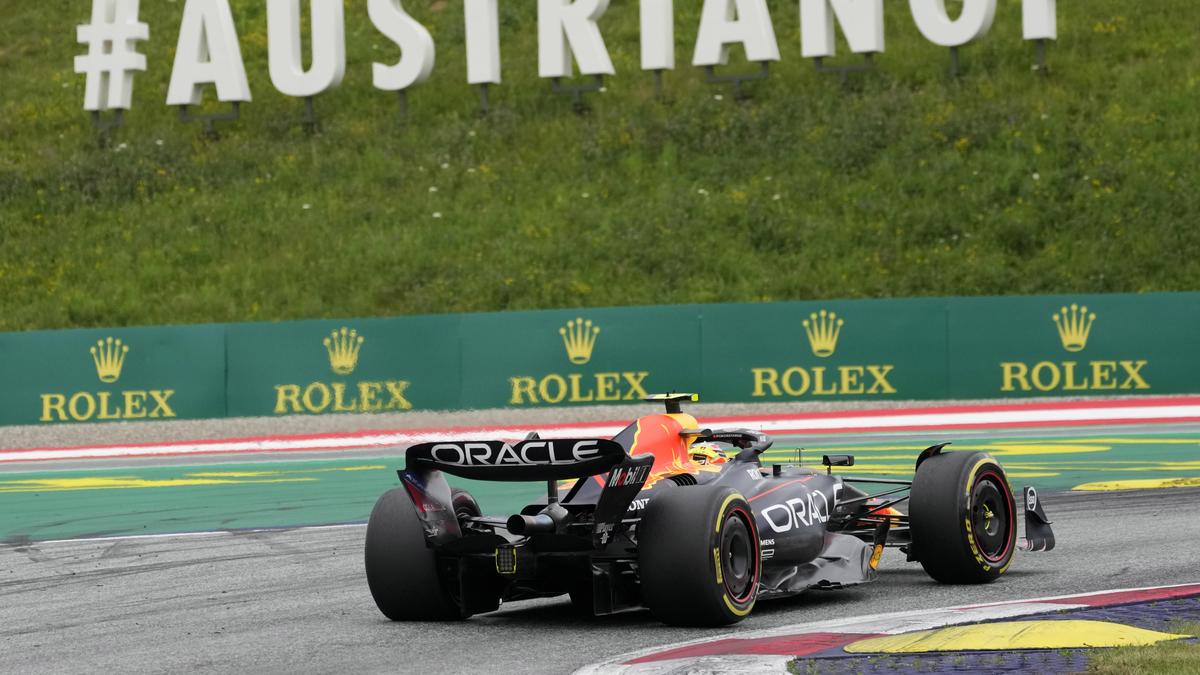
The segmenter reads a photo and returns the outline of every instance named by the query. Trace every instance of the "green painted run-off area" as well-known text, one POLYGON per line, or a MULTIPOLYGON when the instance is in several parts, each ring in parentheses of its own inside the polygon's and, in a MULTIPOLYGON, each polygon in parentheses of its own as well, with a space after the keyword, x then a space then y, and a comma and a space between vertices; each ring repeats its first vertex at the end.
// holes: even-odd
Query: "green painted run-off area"
MULTIPOLYGON (((10 542, 64 538, 334 524, 365 521, 377 496, 398 484, 396 458, 360 458, 258 462, 234 460, 227 463, 141 468, 0 473, 0 539, 10 542)), ((1109 489, 1139 487, 1200 486, 1200 433, 1164 432, 1147 427, 1115 433, 1050 429, 1032 436, 1010 431, 954 444, 955 450, 982 449, 995 455, 1006 467, 1014 487, 1032 485, 1044 492, 1078 489, 1109 489)), ((833 436, 820 443, 805 442, 804 464, 817 464, 823 452, 847 452, 857 456, 853 475, 910 476, 915 457, 925 444, 916 440, 871 440, 846 443, 833 436)), ((544 493, 541 484, 482 483, 452 479, 452 483, 469 487, 488 514, 509 515, 544 493)), ((797 438, 779 437, 774 448, 764 456, 764 464, 793 462, 797 438)))

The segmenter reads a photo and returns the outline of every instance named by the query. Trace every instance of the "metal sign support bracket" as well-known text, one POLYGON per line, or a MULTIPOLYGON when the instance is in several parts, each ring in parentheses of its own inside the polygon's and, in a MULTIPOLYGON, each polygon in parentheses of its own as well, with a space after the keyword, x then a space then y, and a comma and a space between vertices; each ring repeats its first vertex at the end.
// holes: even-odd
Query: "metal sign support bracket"
POLYGON ((123 109, 118 108, 113 110, 113 114, 111 118, 106 119, 103 115, 103 111, 91 111, 90 116, 93 127, 98 133, 98 145, 103 148, 109 145, 116 130, 123 126, 124 113, 123 109))
POLYGON ((488 83, 482 83, 478 85, 480 104, 480 110, 482 115, 487 115, 490 111, 489 93, 488 88, 488 83))
POLYGON ((848 76, 852 73, 869 71, 875 69, 874 52, 868 52, 863 54, 863 62, 856 64, 825 66, 823 57, 816 57, 814 60, 817 73, 830 73, 839 75, 843 84, 848 80, 848 76))
POLYGON ((316 134, 318 127, 318 120, 315 113, 314 101, 314 97, 310 96, 304 98, 304 114, 302 118, 302 124, 306 132, 310 134, 316 134))
POLYGON ((1047 63, 1047 40, 1043 39, 1035 40, 1035 63, 1033 70, 1044 76, 1049 75, 1049 67, 1047 63))
POLYGON ((742 88, 743 83, 753 81, 764 80, 769 77, 769 61, 761 61, 759 73, 749 74, 717 75, 714 66, 705 66, 706 78, 706 82, 710 84, 719 84, 732 83, 734 87, 735 98, 739 99, 743 99, 747 96, 742 88))
POLYGON ((199 122, 203 125, 203 134, 210 139, 216 139, 219 135, 216 130, 215 123, 221 121, 235 121, 240 119, 240 101, 233 101, 231 110, 223 113, 201 114, 193 114, 190 110, 190 106, 186 105, 178 106, 180 121, 184 123, 199 122))
POLYGON ((587 108, 583 100, 583 94, 588 93, 601 91, 604 87, 602 75, 594 75, 594 82, 586 84, 576 84, 564 85, 561 78, 553 78, 552 83, 552 91, 556 93, 566 93, 572 95, 573 103, 576 112, 581 113, 585 112, 587 108))

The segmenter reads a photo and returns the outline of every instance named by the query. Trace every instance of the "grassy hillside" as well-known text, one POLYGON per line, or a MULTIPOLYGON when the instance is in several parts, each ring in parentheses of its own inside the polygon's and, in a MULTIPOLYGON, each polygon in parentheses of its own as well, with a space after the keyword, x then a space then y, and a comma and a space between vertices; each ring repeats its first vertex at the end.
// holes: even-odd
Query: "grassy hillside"
POLYGON ((1050 50, 1051 76, 1032 74, 1033 47, 1020 39, 1020 1, 1000 0, 997 22, 986 41, 963 51, 965 74, 957 82, 946 77, 947 53, 921 38, 903 1, 887 1, 887 50, 876 71, 842 82, 801 58, 795 0, 770 2, 784 59, 744 103, 688 65, 701 3, 676 1, 679 69, 667 75, 667 102, 654 100, 652 77, 638 70, 637 6, 633 0, 614 0, 601 25, 618 73, 582 116, 536 76, 536 27, 533 1, 502 1, 504 86, 493 91, 493 113, 483 118, 465 77, 461 2, 407 0, 405 6, 434 33, 439 59, 431 81, 411 94, 409 119, 398 122, 394 97, 370 87, 372 60, 393 61, 398 52, 368 23, 365 0, 347 2, 348 74, 342 88, 317 100, 323 132, 311 137, 300 128, 301 103, 276 93, 268 80, 264 1, 233 2, 254 100, 213 142, 164 105, 182 1, 141 2, 152 40, 141 45, 151 67, 136 83, 134 109, 112 147, 100 150, 82 106, 84 78, 73 73, 74 26, 88 19, 90 2, 11 2, 0 21, 0 330, 655 303, 960 294, 1175 290, 1200 288, 1200 190, 1200 50, 1191 0, 1059 2, 1060 42, 1050 50))

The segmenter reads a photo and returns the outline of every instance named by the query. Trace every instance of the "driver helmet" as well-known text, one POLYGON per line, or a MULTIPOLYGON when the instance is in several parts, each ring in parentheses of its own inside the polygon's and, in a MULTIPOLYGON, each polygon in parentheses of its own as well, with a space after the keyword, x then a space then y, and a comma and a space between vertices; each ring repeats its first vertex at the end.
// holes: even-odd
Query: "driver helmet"
POLYGON ((716 443, 696 442, 690 447, 689 452, 691 461, 699 465, 719 464, 726 463, 728 459, 723 450, 716 443))

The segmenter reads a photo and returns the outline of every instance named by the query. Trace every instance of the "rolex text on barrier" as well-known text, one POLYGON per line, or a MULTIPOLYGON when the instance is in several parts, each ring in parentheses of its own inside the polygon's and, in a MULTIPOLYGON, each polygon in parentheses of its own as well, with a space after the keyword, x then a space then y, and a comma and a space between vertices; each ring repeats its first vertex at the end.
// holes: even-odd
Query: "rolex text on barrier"
POLYGON ((0 352, 7 356, 3 370, 5 385, 0 391, 0 424, 38 424, 146 420, 191 419, 224 416, 224 329, 220 325, 171 328, 136 328, 0 334, 0 352))
MULTIPOLYGON (((403 91, 427 80, 434 70, 436 45, 428 29, 409 14, 401 0, 309 0, 266 0, 268 70, 273 87, 285 96, 309 98, 339 87, 347 70, 345 11, 366 11, 380 38, 394 44, 401 54, 396 61, 371 63, 372 85, 383 92, 403 91)), ((211 87, 220 101, 245 104, 252 96, 240 45, 239 28, 228 0, 186 0, 182 7, 166 104, 174 106, 199 105, 205 89, 211 87)), ((136 43, 148 40, 159 31, 138 20, 139 0, 92 0, 91 22, 78 27, 77 40, 88 47, 88 53, 75 57, 75 71, 86 76, 84 110, 130 109, 134 75, 147 69, 146 56, 138 52, 136 43)), ((600 24, 610 0, 536 0, 536 25, 523 28, 537 33, 538 77, 556 80, 574 75, 601 76, 616 74, 600 24)), ((698 68, 725 65, 735 48, 750 61, 764 64, 781 58, 768 0, 703 0, 690 64, 698 68)), ((884 0, 799 0, 802 56, 817 59, 835 56, 835 35, 839 26, 852 53, 877 54, 885 51, 884 0)), ((953 49, 983 39, 992 27, 999 0, 966 0, 953 18, 942 0, 908 0, 912 21, 928 42, 953 49)), ((499 0, 462 0, 466 80, 471 85, 499 85, 502 80, 499 0)), ((675 69, 675 14, 672 0, 640 0, 641 69, 658 72, 675 69)), ((1056 0, 1022 0, 1022 39, 1032 41, 1057 40, 1056 0)))
POLYGON ((946 318, 941 300, 900 300, 814 303, 777 303, 757 305, 718 305, 704 310, 703 334, 706 399, 734 400, 738 401, 927 398, 940 396, 945 384, 946 318))
POLYGON ((1021 396, 1195 393, 1200 372, 1197 346, 1200 342, 1200 294, 1173 294, 1049 296, 1041 297, 965 298, 949 300, 951 397, 992 398, 999 396, 1021 396))
POLYGON ((667 389, 687 390, 700 384, 699 317, 696 309, 685 307, 657 307, 638 309, 598 309, 581 312, 554 311, 475 315, 464 317, 462 328, 463 370, 463 402, 466 407, 533 406, 638 402, 649 393, 667 389))
POLYGON ((448 409, 457 407, 459 378, 457 340, 459 320, 455 317, 414 317, 410 318, 229 326, 228 332, 228 397, 231 416, 401 412, 416 409, 448 409))
MULTIPOLYGON (((0 425, 354 413, 403 413, 407 411, 638 403, 652 392, 698 391, 708 403, 801 400, 922 400, 1200 393, 1200 292, 1022 297, 938 298, 633 307, 161 328, 125 328, 0 334, 0 377, 0 425)), ((489 457, 511 459, 502 447, 489 457)), ((467 459, 484 457, 476 447, 467 459)))

